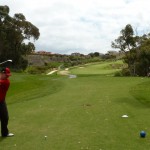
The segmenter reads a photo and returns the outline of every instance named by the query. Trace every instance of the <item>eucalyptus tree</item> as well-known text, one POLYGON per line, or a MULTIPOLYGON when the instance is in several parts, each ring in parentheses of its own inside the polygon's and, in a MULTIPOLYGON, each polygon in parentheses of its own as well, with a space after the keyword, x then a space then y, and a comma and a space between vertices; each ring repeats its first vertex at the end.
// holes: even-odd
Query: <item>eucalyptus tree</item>
POLYGON ((115 48, 119 49, 124 52, 129 51, 135 47, 136 45, 134 33, 132 26, 129 24, 127 25, 126 26, 126 27, 120 31, 120 36, 116 39, 115 39, 114 43, 113 41, 111 45, 114 49, 115 48))
POLYGON ((0 59, 1 61, 8 58, 9 59, 13 59, 14 64, 13 62, 14 67, 21 68, 25 68, 27 63, 23 58, 23 56, 28 54, 35 50, 35 48, 34 44, 30 42, 30 39, 33 38, 33 40, 37 40, 39 37, 40 36, 39 29, 30 22, 26 20, 25 16, 24 15, 20 13, 16 14, 12 17, 9 15, 9 7, 7 6, 0 6, 0 59))
POLYGON ((137 42, 136 41, 137 37, 134 34, 134 32, 132 26, 129 24, 125 26, 125 28, 120 31, 120 36, 116 39, 115 40, 115 41, 111 43, 113 44, 111 44, 112 48, 116 48, 123 52, 124 52, 125 56, 125 61, 128 65, 130 72, 130 74, 134 75, 136 71, 135 70, 136 53, 135 50, 137 46, 137 42))

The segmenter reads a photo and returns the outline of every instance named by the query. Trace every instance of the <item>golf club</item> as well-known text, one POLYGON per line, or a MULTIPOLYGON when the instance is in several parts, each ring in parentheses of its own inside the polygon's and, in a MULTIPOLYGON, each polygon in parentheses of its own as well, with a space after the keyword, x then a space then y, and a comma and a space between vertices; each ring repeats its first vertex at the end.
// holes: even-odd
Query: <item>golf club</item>
POLYGON ((1 65, 7 62, 12 62, 12 60, 7 60, 5 61, 0 63, 0 65, 1 65))

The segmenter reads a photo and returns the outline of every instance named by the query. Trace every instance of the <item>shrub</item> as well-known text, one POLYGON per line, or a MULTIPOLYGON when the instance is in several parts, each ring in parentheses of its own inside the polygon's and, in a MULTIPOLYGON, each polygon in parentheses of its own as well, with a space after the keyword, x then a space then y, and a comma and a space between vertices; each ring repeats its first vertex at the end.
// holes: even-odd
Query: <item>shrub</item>
POLYGON ((38 66, 29 66, 26 70, 27 73, 34 74, 38 74, 45 73, 48 68, 47 67, 43 67, 42 65, 42 67, 38 66))
POLYGON ((130 70, 127 68, 123 68, 122 71, 122 75, 125 76, 130 76, 131 74, 130 75, 130 70))
POLYGON ((122 71, 119 71, 115 73, 114 76, 119 77, 119 76, 123 76, 122 71))

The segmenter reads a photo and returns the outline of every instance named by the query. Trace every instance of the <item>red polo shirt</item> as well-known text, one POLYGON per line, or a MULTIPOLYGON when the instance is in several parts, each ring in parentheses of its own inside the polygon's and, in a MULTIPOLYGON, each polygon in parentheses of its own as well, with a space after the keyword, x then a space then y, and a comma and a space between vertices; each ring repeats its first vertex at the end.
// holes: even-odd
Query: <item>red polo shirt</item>
POLYGON ((10 83, 9 79, 2 79, 4 80, 0 80, 0 102, 1 102, 5 101, 5 97, 10 84, 10 83))

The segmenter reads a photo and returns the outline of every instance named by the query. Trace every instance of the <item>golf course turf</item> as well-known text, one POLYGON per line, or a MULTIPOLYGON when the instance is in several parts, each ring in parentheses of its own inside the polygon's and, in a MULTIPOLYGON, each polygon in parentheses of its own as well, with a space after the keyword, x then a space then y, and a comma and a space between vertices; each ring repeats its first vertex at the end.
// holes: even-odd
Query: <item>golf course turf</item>
POLYGON ((0 149, 5 150, 148 150, 150 146, 150 79, 146 77, 114 77, 112 74, 120 69, 114 67, 115 62, 110 63, 106 62, 104 63, 94 64, 75 68, 70 70, 70 73, 78 76, 72 79, 67 76, 53 75, 48 76, 46 75, 30 75, 22 73, 13 73, 11 79, 11 85, 7 97, 7 101, 10 119, 9 122, 9 130, 16 135, 11 138, 0 138, 0 149), (140 138, 140 133, 143 129, 146 133, 146 138, 140 138), (123 115, 128 115, 128 118, 122 118, 123 115))

